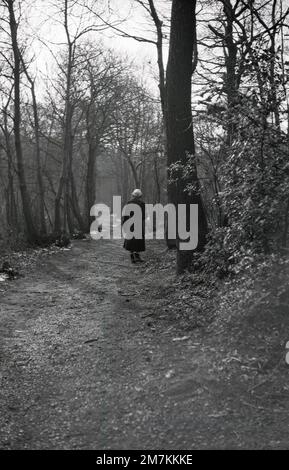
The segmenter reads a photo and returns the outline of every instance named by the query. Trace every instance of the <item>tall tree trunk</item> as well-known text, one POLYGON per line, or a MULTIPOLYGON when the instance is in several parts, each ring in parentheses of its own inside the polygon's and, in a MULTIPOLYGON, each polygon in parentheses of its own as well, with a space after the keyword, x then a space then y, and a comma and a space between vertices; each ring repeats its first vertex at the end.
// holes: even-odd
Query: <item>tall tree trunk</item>
POLYGON ((39 209, 40 219, 41 233, 46 234, 45 209, 45 194, 43 181, 42 174, 41 155, 40 140, 40 131, 38 111, 35 90, 35 85, 33 81, 31 83, 31 91, 33 103, 34 125, 35 136, 36 142, 36 154, 37 172, 37 176, 39 195, 39 209))
POLYGON ((159 173, 158 162, 157 158, 155 156, 154 161, 154 174, 156 195, 155 200, 154 202, 159 203, 160 203, 161 199, 161 190, 159 173))
POLYGON ((156 30, 157 36, 156 46, 157 50, 157 57, 159 76, 159 88, 160 94, 161 106, 164 122, 166 121, 167 106, 166 101, 165 73, 164 61, 163 56, 163 32, 162 30, 163 24, 158 15, 157 11, 155 7, 154 0, 148 0, 150 9, 151 16, 154 22, 156 30))
POLYGON ((13 156, 13 150, 12 150, 10 134, 8 127, 8 108, 10 104, 12 96, 12 88, 8 100, 6 104, 3 109, 3 126, 2 128, 4 136, 5 142, 5 151, 7 156, 8 166, 8 176, 7 199, 7 221, 9 226, 18 231, 18 224, 17 207, 15 195, 16 188, 14 186, 14 179, 13 156))
POLYGON ((17 161, 17 170, 22 201, 23 213, 25 222, 25 226, 28 242, 34 242, 37 238, 37 234, 33 219, 31 207, 31 202, 27 186, 24 166, 21 136, 21 116, 20 93, 21 56, 18 44, 18 26, 15 18, 14 5, 14 0, 7 0, 7 4, 9 13, 9 21, 12 44, 14 64, 13 72, 14 84, 14 127, 15 149, 17 161))
POLYGON ((63 164, 64 196, 63 225, 63 230, 65 233, 68 229, 68 222, 70 199, 70 186, 69 175, 71 174, 72 160, 72 145, 73 147, 72 138, 72 107, 70 101, 71 74, 71 63, 69 58, 66 96, 65 113, 64 139, 63 158, 63 164))
MULTIPOLYGON (((78 225, 78 227, 81 231, 85 231, 85 226, 81 213, 78 200, 77 194, 77 190, 74 177, 72 170, 69 174, 71 197, 70 203, 72 211, 74 215, 78 225)), ((70 233, 72 234, 74 230, 74 226, 71 231, 70 229, 70 233)))
POLYGON ((270 54, 270 75, 271 95, 273 111, 274 116, 275 120, 275 124, 278 130, 281 131, 280 122, 280 113, 278 99, 276 80, 276 69, 275 71, 276 65, 276 14, 277 0, 273 0, 272 10, 271 14, 271 18, 273 27, 273 31, 271 32, 270 37, 271 42, 269 50, 270 54))
POLYGON ((8 176, 7 199, 7 221, 9 226, 14 230, 18 228, 17 209, 15 197, 14 179, 13 172, 12 158, 12 153, 9 148, 7 152, 8 164, 8 176))
POLYGON ((92 222, 92 218, 90 216, 90 211, 92 207, 95 203, 96 193, 96 152, 97 154, 98 143, 91 141, 90 133, 88 133, 88 159, 86 175, 85 190, 85 229, 88 233, 90 230, 90 226, 92 222))
POLYGON ((70 211, 71 197, 70 193, 71 185, 68 177, 72 174, 72 150, 73 146, 72 127, 72 119, 73 111, 71 101, 71 94, 72 72, 73 62, 75 49, 75 42, 72 41, 70 36, 68 23, 69 9, 69 4, 68 0, 64 0, 64 27, 67 40, 67 46, 68 50, 66 76, 65 91, 64 133, 63 140, 63 152, 62 171, 55 200, 55 211, 54 230, 57 234, 63 231, 64 233, 72 230, 72 220, 70 211), (63 197, 63 220, 61 224, 61 201, 63 197))
POLYGON ((234 22, 234 14, 232 5, 230 0, 223 0, 224 8, 224 12, 226 17, 225 32, 224 43, 227 49, 225 56, 226 75, 225 86, 228 104, 227 131, 227 145, 231 146, 236 135, 237 126, 235 120, 235 111, 237 103, 238 89, 238 84, 236 75, 237 57, 237 52, 238 50, 237 45, 234 40, 234 32, 233 28, 234 22))
POLYGON ((63 174, 60 179, 57 192, 54 203, 54 233, 58 235, 60 234, 62 229, 61 216, 61 203, 64 185, 64 181, 63 174))
POLYGON ((37 177, 39 196, 39 212, 40 220, 41 234, 46 235, 45 209, 45 194, 43 181, 42 174, 41 155, 40 140, 40 130, 38 110, 36 95, 35 90, 35 85, 34 81, 30 76, 27 69, 26 65, 22 57, 22 62, 26 76, 30 84, 32 100, 34 121, 34 128, 36 148, 36 159, 37 173, 37 177))
POLYGON ((139 179, 138 175, 137 170, 132 160, 130 155, 126 155, 128 156, 126 157, 133 177, 135 188, 139 188, 139 179))
POLYGON ((122 169, 122 180, 121 178, 122 184, 122 197, 123 201, 127 201, 129 197, 129 170, 127 161, 125 158, 121 158, 122 164, 121 163, 122 169))
MULTIPOLYGON (((168 183, 169 200, 176 205, 181 204, 186 204, 187 210, 187 222, 189 226, 190 204, 197 204, 199 209, 199 227, 198 250, 203 249, 206 241, 207 223, 202 201, 199 191, 196 163, 194 158, 195 152, 191 102, 191 78, 197 62, 196 19, 195 12, 196 0, 173 0, 172 5, 170 45, 166 79, 167 97, 167 136, 168 166, 179 161, 184 167, 191 163, 192 167, 190 178, 179 175, 177 181, 168 183), (196 185, 193 193, 189 195, 186 189, 188 183, 196 185)), ((181 272, 190 266, 193 251, 180 251, 178 239, 177 271, 181 272)))

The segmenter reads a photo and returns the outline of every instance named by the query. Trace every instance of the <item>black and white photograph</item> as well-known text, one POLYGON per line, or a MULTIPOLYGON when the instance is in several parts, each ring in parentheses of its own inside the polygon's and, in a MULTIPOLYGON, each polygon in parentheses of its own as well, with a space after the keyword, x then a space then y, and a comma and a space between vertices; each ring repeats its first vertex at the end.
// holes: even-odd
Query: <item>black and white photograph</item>
POLYGON ((124 468, 134 465, 195 465, 194 450, 289 450, 289 0, 0 0, 0 452, 8 460, 13 451, 87 451, 79 461, 89 455, 91 466, 108 465, 124 468))

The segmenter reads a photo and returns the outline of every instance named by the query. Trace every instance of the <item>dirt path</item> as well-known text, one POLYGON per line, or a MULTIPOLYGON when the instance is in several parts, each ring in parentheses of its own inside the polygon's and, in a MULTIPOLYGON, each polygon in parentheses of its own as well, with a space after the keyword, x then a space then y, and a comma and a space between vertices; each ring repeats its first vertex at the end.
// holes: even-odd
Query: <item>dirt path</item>
MULTIPOLYGON (((164 300, 156 296, 157 286, 173 285, 174 275, 173 270, 164 274, 152 270, 147 266, 131 266, 118 242, 74 242, 73 249, 41 259, 29 275, 14 282, 1 299, 0 312, 0 359, 1 363, 0 420, 0 448, 5 449, 176 449, 250 447, 289 447, 287 435, 283 430, 288 430, 288 395, 278 406, 278 412, 272 415, 271 407, 257 405, 249 396, 249 384, 213 365, 215 350, 213 346, 214 337, 212 331, 195 330, 187 335, 173 322, 162 321, 164 300)), ((147 256, 152 256, 153 245, 147 256)))

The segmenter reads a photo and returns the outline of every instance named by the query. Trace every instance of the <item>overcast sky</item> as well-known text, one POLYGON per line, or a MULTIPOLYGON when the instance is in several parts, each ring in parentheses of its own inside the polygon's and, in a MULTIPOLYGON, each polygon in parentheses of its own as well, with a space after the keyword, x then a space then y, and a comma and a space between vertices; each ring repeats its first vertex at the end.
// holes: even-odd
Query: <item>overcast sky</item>
MULTIPOLYGON (((31 0, 29 7, 24 12, 29 25, 21 29, 28 38, 34 37, 27 53, 36 57, 33 67, 37 70, 37 74, 39 78, 38 83, 40 83, 40 77, 51 72, 56 65, 52 54, 58 55, 66 40, 63 24, 63 16, 60 11, 62 0, 31 0)), ((101 41, 121 56, 128 56, 135 64, 135 70, 141 74, 154 93, 158 93, 157 82, 157 62, 156 49, 153 44, 141 43, 136 40, 122 37, 114 29, 107 29, 100 32, 89 33, 86 37, 91 39, 97 43, 101 41)), ((135 35, 150 38, 154 38, 153 26, 144 10, 131 0, 110 0, 111 10, 110 19, 118 28, 135 35)), ((78 25, 81 14, 81 9, 77 7, 73 10, 76 18, 70 17, 70 25, 72 34, 78 25)), ((88 14, 85 10, 86 17, 82 26, 102 23, 93 16, 88 14)), ((168 14, 168 9, 163 7, 163 0, 156 0, 156 4, 160 9, 160 15, 165 9, 168 14)), ((101 4, 101 0, 94 0, 94 2, 87 1, 92 5, 101 4)))

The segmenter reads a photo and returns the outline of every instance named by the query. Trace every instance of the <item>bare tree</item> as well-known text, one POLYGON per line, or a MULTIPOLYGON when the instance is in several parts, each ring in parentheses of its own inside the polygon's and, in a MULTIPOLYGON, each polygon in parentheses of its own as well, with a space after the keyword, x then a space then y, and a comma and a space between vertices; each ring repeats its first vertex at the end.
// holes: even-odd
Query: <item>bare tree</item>
POLYGON ((96 47, 91 43, 86 43, 84 48, 79 50, 79 57, 81 57, 79 72, 78 76, 80 76, 79 87, 85 91, 84 95, 79 104, 83 110, 85 123, 85 132, 88 148, 87 163, 85 179, 85 201, 84 216, 86 228, 89 231, 90 223, 90 210, 95 202, 96 189, 97 159, 98 154, 105 145, 106 140, 110 137, 109 133, 113 123, 113 116, 117 103, 117 99, 119 92, 119 78, 126 66, 115 55, 101 47, 96 47))
POLYGON ((15 149, 17 161, 17 170, 22 201, 23 212, 25 221, 25 226, 28 240, 33 243, 37 238, 37 232, 34 222, 29 194, 26 181, 25 170, 21 138, 21 103, 20 90, 21 68, 21 57, 20 46, 18 40, 18 29, 19 25, 16 19, 15 12, 15 0, 3 0, 8 12, 11 43, 13 54, 13 70, 14 92, 14 115, 13 119, 14 123, 14 127, 15 149))
POLYGON ((55 201, 55 232, 59 234, 60 230, 73 232, 73 214, 77 220, 79 228, 83 229, 84 225, 76 194, 75 181, 73 173, 73 142, 74 138, 73 125, 74 107, 72 91, 75 78, 75 71, 77 52, 80 42, 84 36, 93 31, 98 31, 103 29, 103 25, 98 26, 90 20, 90 16, 87 15, 86 2, 76 2, 69 0, 62 0, 61 10, 63 17, 63 25, 66 41, 66 54, 65 69, 62 70, 65 76, 64 116, 63 157, 62 170, 55 201), (74 9, 77 8, 77 24, 75 27, 74 17, 75 19, 74 9), (61 224, 61 201, 63 197, 63 215, 61 224))
POLYGON ((17 191, 14 180, 15 175, 14 160, 14 151, 12 143, 11 138, 13 131, 13 127, 9 125, 10 117, 10 111, 12 99, 14 84, 12 83, 8 92, 7 97, 1 111, 3 118, 2 122, 0 122, 0 126, 4 139, 0 143, 1 148, 4 150, 7 160, 7 173, 8 179, 6 187, 6 213, 7 223, 9 227, 13 230, 18 230, 18 213, 16 199, 15 195, 17 191))
POLYGON ((35 138, 36 157, 37 173, 37 177, 39 197, 39 210, 40 220, 41 234, 46 236, 47 229, 46 231, 45 210, 45 193, 42 172, 41 156, 40 133, 40 126, 39 117, 38 106, 35 87, 35 79, 31 76, 26 63, 22 55, 21 56, 21 60, 24 72, 29 83, 32 101, 33 117, 33 123, 35 138))

